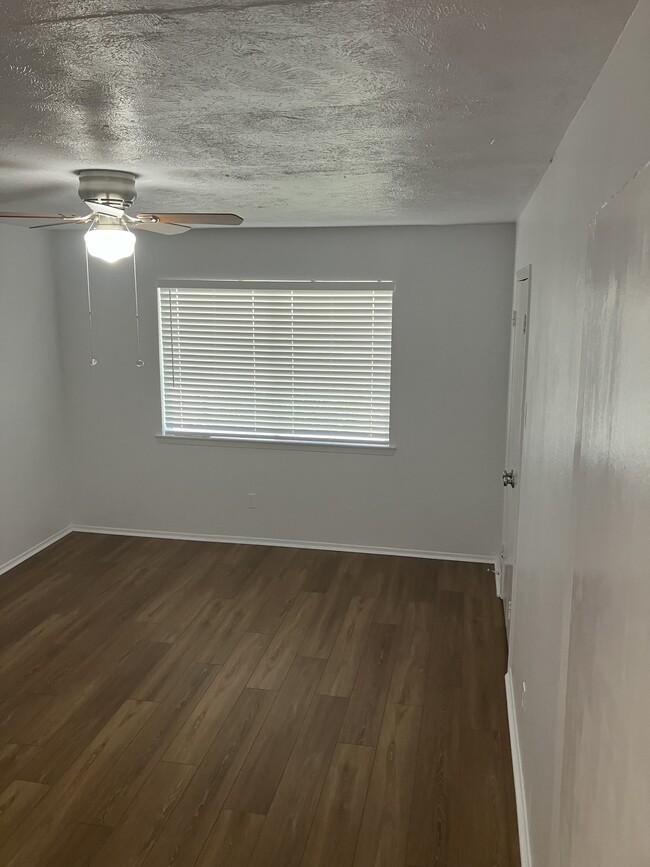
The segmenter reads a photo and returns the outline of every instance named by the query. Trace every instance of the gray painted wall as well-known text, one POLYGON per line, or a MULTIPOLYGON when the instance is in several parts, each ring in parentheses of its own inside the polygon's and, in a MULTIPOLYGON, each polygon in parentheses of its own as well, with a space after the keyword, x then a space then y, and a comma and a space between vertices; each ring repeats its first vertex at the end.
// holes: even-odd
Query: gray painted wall
POLYGON ((501 521, 500 476, 503 466, 514 243, 514 226, 489 226, 195 231, 169 240, 141 234, 137 242, 145 368, 137 369, 131 265, 92 264, 96 367, 89 367, 83 255, 81 236, 67 232, 56 236, 56 267, 60 294, 64 367, 70 395, 70 428, 74 458, 74 521, 93 526, 395 548, 493 557, 499 549, 501 521), (156 280, 170 278, 240 278, 391 279, 395 280, 393 399, 393 438, 397 449, 393 455, 250 447, 169 445, 155 440, 160 428, 156 280), (257 492, 258 509, 247 509, 247 492, 257 492))
POLYGON ((0 567, 65 527, 69 522, 67 447, 64 432, 63 392, 58 350, 55 299, 51 276, 49 238, 14 227, 2 226, 0 230, 0 567))

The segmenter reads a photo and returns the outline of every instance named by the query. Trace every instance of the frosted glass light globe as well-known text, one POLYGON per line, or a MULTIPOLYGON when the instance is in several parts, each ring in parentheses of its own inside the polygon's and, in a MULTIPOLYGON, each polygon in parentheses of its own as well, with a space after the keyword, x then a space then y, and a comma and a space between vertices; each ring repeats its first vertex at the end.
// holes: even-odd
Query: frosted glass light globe
POLYGON ((129 257, 133 254, 136 240, 135 235, 129 231, 127 227, 118 221, 107 223, 100 220, 88 230, 84 237, 88 254, 110 263, 129 257))

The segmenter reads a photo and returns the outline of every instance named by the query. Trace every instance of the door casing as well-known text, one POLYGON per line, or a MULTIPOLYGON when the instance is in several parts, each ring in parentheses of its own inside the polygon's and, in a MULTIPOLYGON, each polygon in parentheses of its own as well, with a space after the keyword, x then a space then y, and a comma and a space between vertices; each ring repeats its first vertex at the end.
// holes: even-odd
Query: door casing
POLYGON ((508 636, 513 613, 516 577, 516 564, 523 439, 526 417, 526 385, 527 359, 530 329, 530 307, 532 268, 528 266, 517 272, 514 288, 510 364, 510 379, 507 424, 506 471, 514 471, 515 487, 504 487, 503 516, 503 528, 500 564, 501 572, 501 592, 508 636))

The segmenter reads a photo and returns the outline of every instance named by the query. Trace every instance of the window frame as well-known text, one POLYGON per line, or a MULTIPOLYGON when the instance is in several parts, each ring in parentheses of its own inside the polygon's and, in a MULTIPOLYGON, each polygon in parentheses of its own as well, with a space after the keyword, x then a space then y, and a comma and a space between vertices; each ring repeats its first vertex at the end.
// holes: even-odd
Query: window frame
POLYGON ((395 335, 394 331, 396 287, 394 280, 380 279, 354 279, 350 280, 300 279, 220 278, 191 280, 164 278, 156 281, 156 309, 159 359, 158 357, 160 432, 155 435, 158 442, 168 444, 277 449, 376 454, 392 454, 397 450, 393 438, 394 353, 395 335), (337 440, 246 435, 246 433, 222 434, 174 433, 165 430, 165 408, 163 362, 163 336, 161 316, 161 293, 168 289, 213 288, 225 284, 257 284, 262 288, 295 284, 316 286, 336 284, 369 286, 379 284, 392 291, 390 358, 391 378, 390 382, 389 405, 388 441, 383 443, 361 442, 337 440))

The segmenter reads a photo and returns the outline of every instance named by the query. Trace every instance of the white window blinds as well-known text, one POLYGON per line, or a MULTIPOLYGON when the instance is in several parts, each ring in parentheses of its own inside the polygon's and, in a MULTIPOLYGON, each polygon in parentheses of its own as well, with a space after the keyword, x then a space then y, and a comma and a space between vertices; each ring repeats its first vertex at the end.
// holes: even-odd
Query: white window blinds
POLYGON ((159 306, 163 417, 163 434, 176 435, 388 445, 389 441, 393 285, 385 282, 357 282, 353 283, 220 281, 159 289, 159 306))

